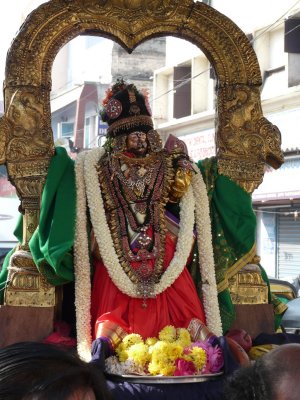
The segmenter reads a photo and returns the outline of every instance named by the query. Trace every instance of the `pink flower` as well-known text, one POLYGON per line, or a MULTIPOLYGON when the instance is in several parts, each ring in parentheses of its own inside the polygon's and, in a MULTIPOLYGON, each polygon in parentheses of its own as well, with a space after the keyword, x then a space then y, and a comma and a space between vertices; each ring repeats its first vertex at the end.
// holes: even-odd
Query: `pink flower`
POLYGON ((196 373, 196 369, 195 366, 192 361, 187 361, 183 359, 179 358, 177 358, 175 362, 176 368, 175 373, 174 371, 174 376, 178 376, 193 375, 196 373))
POLYGON ((198 341, 190 345, 190 348, 196 347, 200 347, 201 348, 207 352, 210 347, 212 346, 209 342, 205 341, 198 341))
POLYGON ((45 343, 49 343, 67 346, 70 347, 76 347, 76 339, 69 337, 65 337, 60 334, 56 332, 54 332, 45 338, 43 342, 45 343))
POLYGON ((194 346, 200 347, 204 350, 206 351, 207 357, 207 361, 205 366, 202 371, 203 374, 216 373, 220 371, 224 365, 224 359, 222 350, 218 345, 214 346, 212 346, 209 342, 205 341, 198 341, 200 342, 196 342, 190 347, 196 347, 194 346))
POLYGON ((207 363, 205 367, 205 372, 202 373, 216 373, 220 371, 224 365, 224 360, 223 353, 220 347, 218 346, 212 347, 214 346, 210 346, 207 353, 207 363))

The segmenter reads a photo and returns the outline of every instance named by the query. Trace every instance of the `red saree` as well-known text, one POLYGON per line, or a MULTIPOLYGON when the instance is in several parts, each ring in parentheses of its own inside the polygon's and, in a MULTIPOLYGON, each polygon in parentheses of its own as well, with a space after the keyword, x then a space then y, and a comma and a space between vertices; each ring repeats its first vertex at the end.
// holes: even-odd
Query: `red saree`
MULTIPOLYGON (((192 318, 197 318, 206 323, 203 307, 198 297, 194 283, 186 267, 173 284, 162 293, 153 298, 146 299, 147 307, 142 307, 143 299, 130 297, 119 290, 112 281, 109 276, 105 267, 101 261, 95 259, 95 273, 93 281, 91 309, 93 333, 94 338, 97 337, 98 326, 106 320, 116 323, 128 333, 139 333, 143 338, 152 337, 156 337, 161 329, 167 325, 172 325, 176 327, 187 327, 192 318)), ((166 240, 166 247, 164 261, 164 267, 167 268, 174 254, 175 248, 175 243, 167 233, 166 240)))

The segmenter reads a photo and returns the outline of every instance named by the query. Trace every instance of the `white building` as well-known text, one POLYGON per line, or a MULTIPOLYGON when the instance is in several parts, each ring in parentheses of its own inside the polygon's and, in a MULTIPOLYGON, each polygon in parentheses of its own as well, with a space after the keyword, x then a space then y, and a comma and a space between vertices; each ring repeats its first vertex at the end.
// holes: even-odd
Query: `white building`
MULTIPOLYGON (((251 2, 255 15, 252 19, 243 10, 244 2, 215 0, 210 2, 212 6, 227 15, 240 26, 252 41, 261 69, 263 81, 261 96, 264 115, 279 128, 282 134, 282 145, 286 161, 282 168, 277 171, 267 170, 263 184, 253 193, 253 202, 258 218, 257 245, 262 264, 269 275, 284 278, 290 278, 300 274, 300 178, 300 130, 300 46, 295 51, 295 45, 300 42, 300 35, 298 14, 300 10, 300 3, 298 8, 293 7, 294 2, 255 1, 251 2)), ((214 139, 214 75, 209 63, 204 54, 197 48, 189 44, 183 43, 181 48, 176 42, 176 52, 172 52, 172 57, 167 55, 167 65, 154 73, 154 116, 157 128, 165 139, 170 132, 186 142, 192 158, 198 160, 215 154, 214 139)))
POLYGON ((58 54, 53 65, 52 76, 53 83, 51 97, 52 127, 54 138, 57 144, 62 144, 66 139, 70 139, 76 149, 90 148, 99 145, 101 139, 106 133, 106 124, 99 119, 99 110, 101 101, 105 96, 105 92, 112 80, 121 77, 142 87, 148 88, 152 91, 153 70, 165 64, 165 38, 157 38, 142 44, 130 55, 116 43, 100 37, 90 36, 79 36, 71 41, 62 48, 58 54))

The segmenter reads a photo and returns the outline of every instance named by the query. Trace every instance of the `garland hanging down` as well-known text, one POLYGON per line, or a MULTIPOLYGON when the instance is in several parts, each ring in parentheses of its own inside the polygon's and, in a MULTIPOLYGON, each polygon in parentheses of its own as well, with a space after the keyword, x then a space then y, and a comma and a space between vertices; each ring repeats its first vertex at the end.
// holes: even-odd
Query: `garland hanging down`
MULTIPOLYGON (((102 259, 110 277, 120 291, 131 297, 141 297, 137 292, 135 283, 133 283, 121 267, 117 254, 114 248, 112 236, 106 218, 102 195, 98 179, 97 164, 106 151, 101 148, 97 148, 90 151, 82 153, 77 157, 75 169, 76 175, 77 197, 77 211, 75 241, 75 298, 77 327, 78 353, 85 360, 90 360, 91 338, 91 318, 90 311, 91 293, 90 264, 87 227, 87 205, 88 205, 91 221, 102 259)), ((192 184, 180 202, 180 220, 178 240, 173 258, 167 269, 162 275, 160 281, 154 284, 154 296, 158 295, 170 287, 182 272, 189 256, 193 241, 193 229, 196 216, 197 240, 199 251, 199 259, 203 290, 203 304, 209 330, 218 335, 222 334, 221 318, 218 303, 213 254, 211 228, 208 199, 205 186, 199 169, 197 174, 193 177, 192 184)))

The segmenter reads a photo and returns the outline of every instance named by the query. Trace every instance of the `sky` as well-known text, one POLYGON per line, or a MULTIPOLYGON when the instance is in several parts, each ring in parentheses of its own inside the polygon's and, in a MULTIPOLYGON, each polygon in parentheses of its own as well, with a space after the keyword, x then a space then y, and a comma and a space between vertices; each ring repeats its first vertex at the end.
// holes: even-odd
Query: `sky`
MULTIPOLYGON (((4 0, 1 8, 0 19, 0 35, 1 39, 0 46, 0 79, 1 83, 4 79, 5 69, 5 64, 7 52, 22 23, 24 19, 30 12, 41 4, 45 2, 45 0, 4 0)), ((0 99, 4 98, 1 90, 0 99)))

